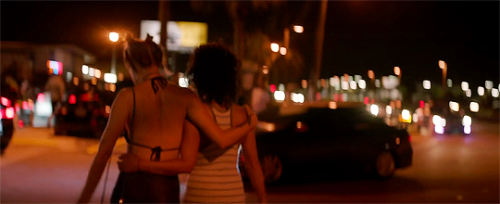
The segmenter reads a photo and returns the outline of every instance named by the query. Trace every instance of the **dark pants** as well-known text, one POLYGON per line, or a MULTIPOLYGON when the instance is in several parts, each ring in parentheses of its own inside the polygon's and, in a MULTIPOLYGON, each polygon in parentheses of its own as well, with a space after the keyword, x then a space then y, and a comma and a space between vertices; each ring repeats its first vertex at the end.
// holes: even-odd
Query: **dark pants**
POLYGON ((179 203, 179 192, 180 194, 178 176, 167 176, 143 172, 125 173, 121 171, 111 197, 111 203, 119 203, 120 199, 124 203, 179 203))

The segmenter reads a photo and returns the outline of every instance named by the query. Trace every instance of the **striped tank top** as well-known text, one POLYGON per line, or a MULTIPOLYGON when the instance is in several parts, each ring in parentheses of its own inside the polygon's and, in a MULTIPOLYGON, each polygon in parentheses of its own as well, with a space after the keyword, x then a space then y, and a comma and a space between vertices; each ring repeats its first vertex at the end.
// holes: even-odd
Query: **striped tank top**
MULTIPOLYGON (((186 191, 184 199, 184 203, 245 203, 245 197, 243 183, 237 165, 240 144, 236 144, 226 149, 220 149, 217 145, 212 143, 198 152, 196 163, 188 178, 186 191)), ((224 130, 232 127, 232 118, 231 109, 225 112, 220 112, 212 108, 215 119, 218 125, 224 130)))

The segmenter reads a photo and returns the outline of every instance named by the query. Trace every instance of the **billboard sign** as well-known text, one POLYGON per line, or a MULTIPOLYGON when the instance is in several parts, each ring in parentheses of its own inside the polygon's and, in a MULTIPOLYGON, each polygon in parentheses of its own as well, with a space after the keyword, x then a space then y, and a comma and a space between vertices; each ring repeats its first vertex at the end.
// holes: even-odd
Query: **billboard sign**
MULTIPOLYGON (((195 47, 207 42, 207 38, 208 26, 206 23, 195 22, 177 21, 167 21, 167 46, 169 51, 188 52, 192 51, 195 47)), ((148 34, 152 36, 155 43, 159 44, 160 40, 160 35, 161 25, 160 21, 156 20, 142 20, 141 25, 140 38, 145 39, 148 34)))

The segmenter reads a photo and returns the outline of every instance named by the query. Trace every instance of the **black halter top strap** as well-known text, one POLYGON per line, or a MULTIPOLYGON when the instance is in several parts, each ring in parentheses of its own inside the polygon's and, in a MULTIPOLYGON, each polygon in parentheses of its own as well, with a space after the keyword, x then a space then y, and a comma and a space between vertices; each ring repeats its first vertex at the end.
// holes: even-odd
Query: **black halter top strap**
MULTIPOLYGON (((160 159, 161 152, 166 151, 170 151, 177 150, 180 148, 176 148, 162 149, 161 146, 152 147, 142 144, 133 142, 133 136, 132 138, 133 132, 133 123, 135 116, 136 103, 135 96, 135 92, 134 88, 132 88, 133 98, 133 110, 130 128, 130 133, 131 137, 129 139, 125 134, 125 139, 128 144, 133 145, 140 147, 147 148, 151 150, 151 154, 150 159, 152 161, 159 161, 160 159)), ((151 79, 151 85, 154 92, 156 94, 159 89, 164 87, 168 84, 167 80, 160 76, 151 79)))

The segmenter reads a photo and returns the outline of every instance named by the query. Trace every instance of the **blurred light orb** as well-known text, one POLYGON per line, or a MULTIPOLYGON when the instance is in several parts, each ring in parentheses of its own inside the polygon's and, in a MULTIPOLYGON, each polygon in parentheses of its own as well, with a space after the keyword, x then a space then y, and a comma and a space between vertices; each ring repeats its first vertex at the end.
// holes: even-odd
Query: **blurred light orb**
POLYGON ((479 104, 476 102, 470 102, 470 103, 469 107, 471 112, 478 112, 479 110, 479 104))
POLYGON ((294 31, 297 33, 303 33, 304 29, 303 26, 298 25, 294 25, 296 26, 293 26, 294 31))
POLYGON ((178 80, 179 86, 182 87, 187 88, 189 85, 188 78, 184 77, 180 77, 178 80))
POLYGON ((377 105, 373 104, 370 106, 370 111, 374 116, 378 116, 379 112, 379 107, 377 105))
POLYGON ((471 95, 471 90, 469 89, 465 91, 466 96, 470 98, 472 94, 471 95))
POLYGON ((493 88, 493 82, 488 80, 486 80, 485 83, 485 88, 488 89, 488 90, 493 88))
POLYGON ((352 90, 356 90, 357 88, 357 83, 354 81, 350 81, 350 87, 352 90))
POLYGON ((329 104, 329 108, 332 109, 336 109, 337 107, 337 103, 334 101, 330 101, 329 104))
POLYGON ((376 79, 375 81, 375 85, 378 89, 381 85, 381 83, 380 79, 376 79))
POLYGON ((307 88, 307 80, 303 79, 301 82, 302 88, 307 88))
POLYGON ((439 125, 441 121, 441 117, 437 115, 434 115, 432 119, 433 124, 435 125, 439 125))
POLYGON ((450 100, 449 105, 450 109, 453 111, 454 111, 458 112, 459 108, 459 104, 457 102, 451 101, 450 100))
POLYGON ((89 74, 89 67, 87 65, 83 65, 82 68, 82 74, 89 74))
POLYGON ((464 133, 466 134, 470 134, 471 132, 471 126, 464 126, 464 133))
POLYGON ((93 68, 89 68, 88 73, 88 75, 93 77, 95 73, 95 69, 93 68))
POLYGON ((446 65, 445 61, 441 60, 439 60, 438 65, 439 63, 439 67, 442 69, 445 69, 446 65))
MULTIPOLYGON (((371 70, 368 71, 368 76, 370 79, 374 79, 374 72, 371 70)), ((500 85, 499 86, 500 88, 500 85)))
POLYGON ((286 55, 287 53, 287 48, 283 47, 281 47, 280 50, 279 49, 281 55, 286 55))
POLYGON ((394 68, 394 72, 398 77, 401 73, 401 69, 397 66, 395 66, 394 68))
POLYGON ((342 81, 342 89, 344 90, 348 90, 349 88, 349 83, 346 81, 342 81))
POLYGON ((111 32, 110 31, 109 36, 110 41, 115 42, 117 42, 119 39, 119 34, 115 32, 111 32))
POLYGON ((434 127, 435 132, 439 134, 444 134, 444 127, 437 125, 434 127))
POLYGON ((465 126, 470 126, 472 122, 472 120, 470 116, 466 115, 465 115, 462 120, 462 125, 465 126))
POLYGON ((263 74, 268 74, 269 72, 269 70, 267 66, 263 66, 263 69, 262 70, 263 74))
POLYGON ((492 96, 492 97, 497 98, 499 97, 499 90, 495 88, 493 88, 491 92, 492 96))
POLYGON ((283 101, 285 98, 285 93, 282 91, 275 91, 274 93, 274 97, 276 101, 283 101))
POLYGON ((402 112, 402 119, 405 120, 411 120, 411 115, 409 111, 410 110, 404 109, 402 112))
POLYGON ((418 116, 419 118, 418 113, 414 113, 413 116, 413 122, 416 123, 418 122, 418 116))
POLYGON ((281 91, 285 91, 285 85, 283 84, 279 84, 278 90, 281 91))
POLYGON ((274 52, 278 52, 280 50, 280 46, 276 43, 271 43, 271 50, 274 52))
POLYGON ((429 90, 427 89, 431 89, 431 82, 428 80, 424 80, 423 83, 423 88, 429 90))
POLYGON ((392 113, 392 107, 389 105, 387 105, 386 108, 386 113, 387 115, 391 115, 392 113))
POLYGON ((461 87, 463 91, 465 91, 469 89, 469 86, 468 82, 463 81, 461 84, 461 87))
POLYGON ((365 89, 366 87, 366 81, 361 79, 362 80, 359 80, 358 84, 361 89, 365 89))
POLYGON ((483 96, 485 91, 484 88, 485 87, 479 86, 477 90, 479 96, 483 96))
POLYGON ((451 79, 447 79, 447 86, 451 88, 452 86, 452 80, 451 79))
POLYGON ((117 76, 115 74, 111 73, 105 73, 104 76, 104 81, 108 83, 116 83, 117 81, 117 76))

